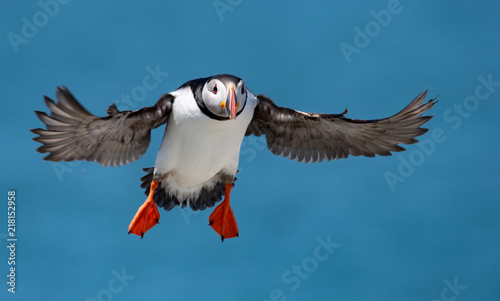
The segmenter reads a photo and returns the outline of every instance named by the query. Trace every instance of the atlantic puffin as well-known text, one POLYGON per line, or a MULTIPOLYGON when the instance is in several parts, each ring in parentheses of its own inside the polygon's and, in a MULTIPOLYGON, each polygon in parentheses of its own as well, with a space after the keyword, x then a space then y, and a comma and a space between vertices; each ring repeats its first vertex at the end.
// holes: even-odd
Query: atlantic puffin
POLYGON ((415 139, 429 130, 421 127, 433 117, 421 115, 436 104, 435 98, 423 103, 428 91, 421 93, 399 113, 387 118, 372 120, 358 120, 345 117, 347 110, 340 114, 327 114, 309 113, 278 106, 268 97, 252 93, 242 79, 227 73, 188 81, 173 92, 165 94, 152 106, 133 111, 119 111, 114 103, 108 108, 106 117, 97 117, 85 109, 64 86, 56 88, 57 103, 45 95, 44 98, 51 115, 35 110, 36 115, 45 124, 46 129, 39 128, 30 130, 38 136, 32 139, 42 144, 36 151, 49 154, 43 159, 50 161, 65 161, 80 160, 95 161, 104 166, 119 166, 138 160, 146 151, 150 142, 151 130, 166 123, 165 133, 153 167, 143 169, 147 174, 141 179, 147 198, 134 217, 129 227, 129 232, 143 237, 145 233, 159 222, 160 216, 157 206, 169 211, 176 206, 189 207, 193 210, 204 210, 223 200, 209 216, 209 224, 220 236, 222 240, 239 236, 239 231, 230 202, 230 193, 235 183, 238 167, 240 147, 245 136, 265 136, 268 148, 273 154, 301 162, 318 162, 357 156, 373 157, 377 155, 386 156, 405 150, 400 144, 412 144, 419 141, 415 139))

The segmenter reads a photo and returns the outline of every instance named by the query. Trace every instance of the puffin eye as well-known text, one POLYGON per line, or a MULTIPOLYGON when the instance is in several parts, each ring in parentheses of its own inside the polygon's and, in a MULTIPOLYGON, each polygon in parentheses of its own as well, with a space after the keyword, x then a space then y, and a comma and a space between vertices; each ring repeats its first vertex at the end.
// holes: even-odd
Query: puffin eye
POLYGON ((212 90, 212 93, 217 94, 218 91, 217 86, 216 84, 215 84, 212 90))
POLYGON ((241 94, 244 94, 245 90, 243 85, 241 88, 241 94))

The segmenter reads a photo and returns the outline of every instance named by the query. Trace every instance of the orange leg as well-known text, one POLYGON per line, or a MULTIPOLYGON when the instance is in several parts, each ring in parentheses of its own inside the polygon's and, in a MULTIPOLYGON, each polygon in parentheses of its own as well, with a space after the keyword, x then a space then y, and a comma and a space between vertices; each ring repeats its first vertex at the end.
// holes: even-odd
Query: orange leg
POLYGON ((160 215, 156 205, 153 199, 154 192, 158 185, 158 182, 152 180, 149 195, 144 203, 138 210, 132 221, 129 226, 128 234, 132 233, 141 236, 141 239, 147 231, 159 223, 160 215))
POLYGON ((222 242, 226 238, 238 237, 239 233, 236 221, 234 214, 230 205, 230 194, 233 184, 225 184, 225 197, 222 203, 218 205, 212 213, 209 218, 209 223, 212 228, 221 236, 222 242))

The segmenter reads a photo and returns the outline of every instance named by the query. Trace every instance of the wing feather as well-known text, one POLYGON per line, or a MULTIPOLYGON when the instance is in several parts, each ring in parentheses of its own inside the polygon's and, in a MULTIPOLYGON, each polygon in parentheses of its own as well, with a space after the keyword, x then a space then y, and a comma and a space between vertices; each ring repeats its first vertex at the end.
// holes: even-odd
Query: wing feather
POLYGON ((321 114, 302 112, 277 106, 272 100, 262 95, 257 96, 258 103, 255 109, 253 118, 247 129, 246 135, 265 136, 268 148, 276 155, 287 157, 294 160, 304 162, 318 162, 324 160, 329 161, 335 159, 346 158, 350 155, 373 157, 377 155, 388 156, 392 153, 406 150, 398 144, 412 144, 418 142, 416 138, 429 130, 420 127, 430 120, 433 116, 421 116, 436 103, 435 98, 423 103, 428 91, 424 91, 402 110, 398 113, 388 118, 371 120, 361 120, 346 118, 347 110, 340 114, 321 114))
POLYGON ((46 129, 39 128, 30 130, 38 136, 32 139, 42 144, 36 151, 49 154, 43 159, 51 161, 66 161, 79 160, 96 161, 103 166, 117 166, 127 164, 140 158, 146 151, 150 142, 151 130, 167 122, 173 104, 173 96, 169 94, 163 95, 154 106, 145 108, 135 111, 119 111, 113 103, 108 109, 108 115, 101 118, 92 114, 81 105, 65 87, 57 87, 56 92, 57 103, 45 96, 45 102, 50 112, 50 116, 46 112, 35 111, 36 115, 45 125, 46 129))

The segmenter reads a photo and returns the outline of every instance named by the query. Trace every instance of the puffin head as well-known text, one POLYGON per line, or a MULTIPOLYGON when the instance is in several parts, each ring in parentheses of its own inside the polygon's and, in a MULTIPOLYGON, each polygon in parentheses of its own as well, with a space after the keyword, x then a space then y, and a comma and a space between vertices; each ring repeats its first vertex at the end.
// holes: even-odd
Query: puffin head
POLYGON ((244 81, 235 76, 227 74, 222 74, 209 77, 201 80, 199 87, 202 85, 201 92, 195 93, 195 97, 200 107, 204 113, 213 118, 221 120, 231 119, 235 119, 245 106, 247 97, 247 92, 244 81))

